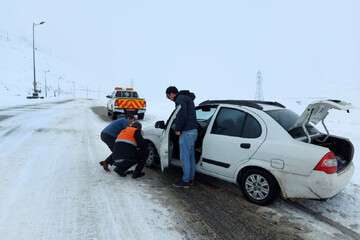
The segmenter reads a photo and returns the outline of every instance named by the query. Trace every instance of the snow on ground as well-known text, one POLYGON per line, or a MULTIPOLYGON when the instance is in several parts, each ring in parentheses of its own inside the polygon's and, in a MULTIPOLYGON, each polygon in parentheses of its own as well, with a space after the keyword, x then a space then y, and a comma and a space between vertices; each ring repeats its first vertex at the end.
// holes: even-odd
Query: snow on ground
POLYGON ((0 213, 0 231, 1 239, 184 239, 179 230, 184 231, 177 221, 174 210, 162 206, 153 199, 150 190, 139 181, 129 178, 120 179, 113 173, 109 174, 103 171, 98 165, 98 161, 105 158, 109 151, 105 145, 99 139, 99 133, 106 123, 99 119, 90 109, 89 100, 82 100, 48 107, 50 104, 34 106, 21 109, 6 110, 6 114, 15 116, 1 120, 0 133, 0 213))
POLYGON ((9 95, 11 96, 2 96, 1 100, 0 101, 0 109, 16 106, 20 106, 37 104, 46 103, 50 103, 64 100, 71 99, 71 96, 67 95, 56 97, 50 97, 42 99, 28 99, 24 96, 15 96, 9 95))
MULTIPOLYGON (((26 96, 31 95, 33 88, 33 73, 32 50, 32 45, 31 36, 20 36, 12 34, 0 29, 0 71, 1 75, 0 80, 0 108, 3 106, 15 106, 16 104, 33 103, 40 101, 40 99, 32 100, 27 100, 26 96)), ((58 95, 58 88, 60 88, 60 96, 64 97, 65 95, 73 97, 74 87, 76 96, 89 97, 99 96, 101 92, 96 92, 91 84, 90 78, 87 72, 82 72, 74 66, 71 65, 64 60, 57 57, 49 50, 37 44, 36 49, 36 72, 37 88, 42 91, 41 95, 45 96, 45 71, 49 71, 46 75, 48 95, 49 99, 55 94, 58 95)))

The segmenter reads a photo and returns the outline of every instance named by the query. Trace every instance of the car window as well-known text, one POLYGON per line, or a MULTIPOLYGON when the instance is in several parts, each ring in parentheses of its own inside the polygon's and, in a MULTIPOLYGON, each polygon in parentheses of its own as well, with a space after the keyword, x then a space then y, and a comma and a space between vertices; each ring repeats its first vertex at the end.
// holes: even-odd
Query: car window
POLYGON ((278 109, 277 110, 273 110, 265 111, 288 132, 292 126, 293 127, 299 117, 300 116, 288 109, 278 109))
MULTIPOLYGON (((288 109, 280 109, 276 110, 273 110, 265 111, 277 122, 294 138, 302 137, 306 135, 302 127, 300 127, 292 129, 299 117, 299 115, 288 109)), ((307 123, 306 128, 309 134, 312 135, 320 133, 313 125, 307 123)))
POLYGON ((242 111, 234 109, 228 108, 221 108, 217 116, 213 125, 211 133, 213 134, 230 136, 241 137, 242 132, 242 128, 243 128, 246 116, 246 113, 242 111))
POLYGON ((221 108, 215 120, 211 133, 214 134, 230 136, 246 138, 258 138, 262 132, 260 123, 252 116, 244 111, 228 108, 221 108))
POLYGON ((252 116, 249 114, 247 114, 245 122, 243 129, 242 137, 245 138, 258 138, 261 134, 261 126, 257 120, 252 116))
POLYGON ((196 117, 198 121, 208 121, 214 114, 217 108, 216 106, 204 106, 206 107, 197 108, 196 111, 196 117))

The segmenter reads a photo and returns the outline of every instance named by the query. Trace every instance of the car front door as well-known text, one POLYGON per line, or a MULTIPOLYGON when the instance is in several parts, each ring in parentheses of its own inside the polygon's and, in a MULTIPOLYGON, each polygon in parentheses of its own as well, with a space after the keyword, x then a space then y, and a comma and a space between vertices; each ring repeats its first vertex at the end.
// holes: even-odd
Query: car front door
POLYGON ((161 137, 159 151, 161 166, 162 171, 169 166, 170 162, 172 158, 172 151, 169 139, 170 135, 171 128, 176 116, 179 111, 181 107, 182 106, 178 106, 173 112, 170 116, 165 126, 165 128, 161 137))
POLYGON ((209 127, 204 139, 202 157, 200 167, 203 171, 229 178, 233 178, 239 166, 249 160, 254 154, 264 141, 266 134, 266 129, 265 124, 261 118, 257 115, 248 110, 238 107, 227 107, 223 106, 218 109, 215 117, 209 127))

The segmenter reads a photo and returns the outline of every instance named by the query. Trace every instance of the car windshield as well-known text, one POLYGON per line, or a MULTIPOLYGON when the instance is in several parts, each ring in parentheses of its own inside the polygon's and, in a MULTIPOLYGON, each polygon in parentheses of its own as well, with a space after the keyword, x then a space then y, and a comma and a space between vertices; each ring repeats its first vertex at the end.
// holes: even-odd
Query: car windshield
MULTIPOLYGON (((269 115, 285 129, 292 137, 297 138, 301 137, 306 136, 306 135, 302 127, 293 128, 295 124, 299 117, 299 115, 292 111, 288 109, 278 109, 276 110, 270 110, 265 112, 269 114, 269 115)), ((310 135, 316 134, 320 132, 312 125, 307 123, 306 128, 310 135)))

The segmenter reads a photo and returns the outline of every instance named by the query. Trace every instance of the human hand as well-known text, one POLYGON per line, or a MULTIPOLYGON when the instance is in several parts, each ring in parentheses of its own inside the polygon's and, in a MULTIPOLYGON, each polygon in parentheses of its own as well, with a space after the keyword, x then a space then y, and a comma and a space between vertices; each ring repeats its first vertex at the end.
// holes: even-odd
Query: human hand
POLYGON ((175 133, 178 137, 179 135, 180 137, 181 133, 180 131, 176 131, 175 133))

